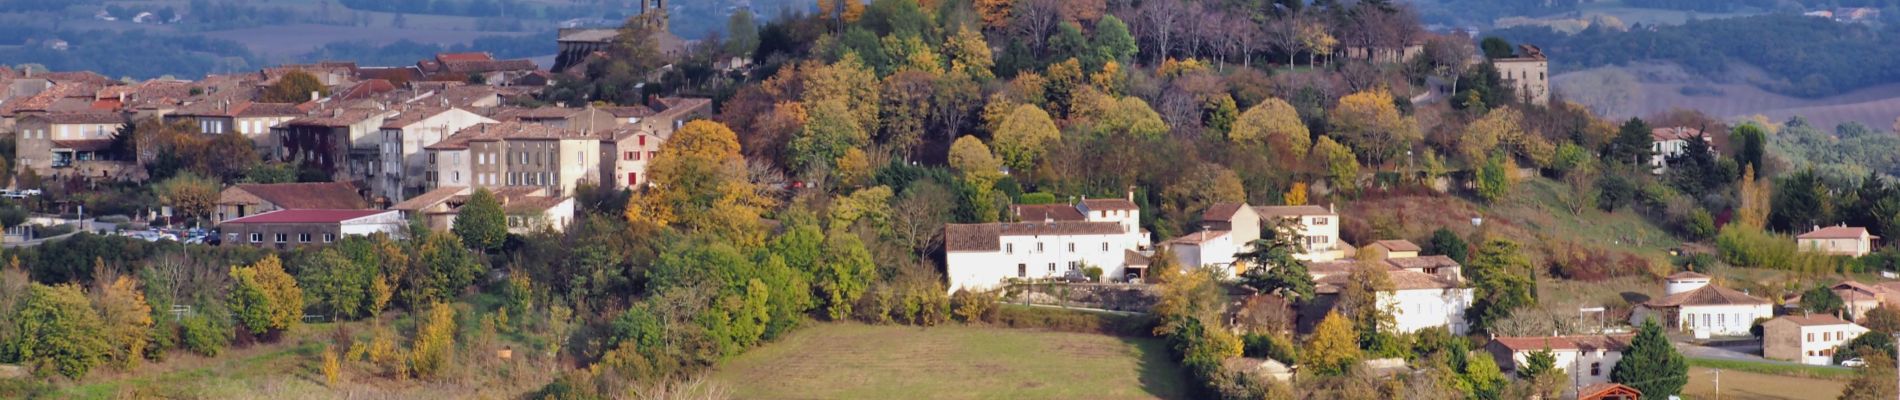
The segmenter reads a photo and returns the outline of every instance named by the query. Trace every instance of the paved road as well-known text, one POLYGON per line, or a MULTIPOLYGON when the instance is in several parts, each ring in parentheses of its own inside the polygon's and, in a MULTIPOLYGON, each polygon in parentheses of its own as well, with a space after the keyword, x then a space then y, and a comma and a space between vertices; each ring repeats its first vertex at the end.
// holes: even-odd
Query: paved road
POLYGON ((1799 365, 1828 368, 1846 368, 1837 366, 1815 366, 1786 361, 1765 359, 1762 355, 1762 347, 1758 342, 1743 344, 1718 346, 1702 346, 1689 343, 1677 342, 1676 347, 1688 358, 1693 358, 1723 360, 1740 361, 1771 364, 1799 365))
POLYGON ((30 247, 53 241, 62 240, 72 236, 80 232, 76 231, 65 234, 50 237, 46 237, 22 242, 6 243, 0 246, 4 246, 4 248, 11 248, 30 247))

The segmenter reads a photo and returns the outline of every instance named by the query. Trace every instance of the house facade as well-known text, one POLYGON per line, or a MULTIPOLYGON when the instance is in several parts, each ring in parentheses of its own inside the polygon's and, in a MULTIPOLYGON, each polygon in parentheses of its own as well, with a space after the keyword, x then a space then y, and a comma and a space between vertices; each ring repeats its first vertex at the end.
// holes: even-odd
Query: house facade
POLYGON ((1538 47, 1526 44, 1520 45, 1515 57, 1495 59, 1491 61, 1497 69, 1501 77, 1514 87, 1518 96, 1527 102, 1539 105, 1547 105, 1550 97, 1550 89, 1548 73, 1550 63, 1538 47))
POLYGON ((1835 226, 1833 227, 1817 227, 1807 233, 1797 236, 1797 243, 1800 250, 1825 254, 1853 257, 1865 256, 1874 250, 1873 242, 1880 238, 1871 234, 1866 228, 1857 227, 1835 226))
POLYGON ((1163 243, 1175 256, 1180 265, 1192 268, 1209 268, 1223 271, 1223 275, 1229 278, 1236 277, 1243 273, 1246 266, 1238 264, 1235 255, 1241 251, 1235 237, 1230 231, 1204 230, 1172 239, 1163 243))
POLYGON ((1570 379, 1565 390, 1565 399, 1578 395, 1576 388, 1587 388, 1610 383, 1610 374, 1635 335, 1588 335, 1584 336, 1517 337, 1496 337, 1485 345, 1485 350, 1491 355, 1506 374, 1511 374, 1528 365, 1529 356, 1534 353, 1549 350, 1555 358, 1555 365, 1568 373, 1570 379))
MULTIPOLYGON (((547 196, 545 189, 528 187, 508 187, 490 191, 502 205, 509 232, 516 234, 528 234, 543 230, 562 232, 574 221, 576 214, 575 202, 572 197, 547 196)), ((443 187, 414 197, 392 206, 391 210, 399 211, 405 220, 420 217, 431 229, 440 230, 453 229, 456 216, 475 190, 467 187, 443 187)))
POLYGON ((1791 315, 1774 318, 1762 324, 1763 332, 1762 343, 1765 358, 1814 365, 1833 365, 1832 357, 1839 346, 1869 331, 1866 327, 1830 315, 1791 315))
POLYGON ((126 125, 125 117, 118 113, 104 112, 39 113, 24 113, 16 119, 14 128, 16 145, 15 149, 17 166, 28 168, 42 176, 58 175, 61 170, 77 168, 107 159, 106 152, 119 131, 126 125))
POLYGON ((213 135, 235 132, 241 134, 252 141, 261 150, 260 154, 269 154, 276 146, 272 134, 272 128, 308 114, 295 104, 283 103, 263 103, 226 99, 217 99, 198 102, 180 108, 164 117, 165 122, 189 121, 195 123, 202 134, 213 135))
POLYGON ((1339 236, 1339 216, 1332 208, 1325 207, 1306 205, 1302 206, 1257 206, 1253 208, 1265 224, 1280 224, 1295 223, 1299 224, 1298 232, 1305 239, 1305 253, 1295 255, 1296 258, 1306 261, 1324 261, 1337 260, 1346 257, 1349 246, 1344 245, 1339 236))
POLYGON ((513 122, 479 124, 465 128, 448 138, 427 147, 436 188, 458 186, 498 188, 516 186, 538 187, 547 190, 548 196, 570 196, 582 182, 599 182, 600 166, 600 139, 574 130, 542 125, 513 122))
POLYGON ((1127 274, 1126 263, 1128 251, 1139 249, 1140 233, 1129 231, 1117 222, 1012 222, 1010 223, 950 224, 945 227, 945 263, 949 290, 991 290, 1013 279, 1027 280, 1051 279, 1082 275, 1086 267, 1101 267, 1104 276, 1114 280, 1127 274))
POLYGON ((424 148, 440 141, 467 127, 482 123, 495 123, 493 120, 460 108, 410 107, 384 122, 379 132, 381 173, 370 186, 373 195, 385 197, 394 203, 425 192, 430 179, 428 155, 424 148))
POLYGON ((1666 294, 1664 298, 1652 300, 1641 305, 1632 313, 1631 324, 1640 324, 1646 319, 1655 318, 1667 329, 1693 333, 1696 338, 1707 338, 1715 336, 1748 336, 1755 320, 1773 317, 1771 302, 1727 288, 1711 284, 1708 276, 1691 272, 1683 272, 1666 277, 1666 294))
POLYGON ((394 111, 378 108, 339 108, 316 113, 320 116, 302 117, 285 122, 272 129, 272 135, 280 145, 274 156, 279 160, 299 162, 303 166, 314 168, 332 177, 332 181, 361 181, 367 183, 380 166, 375 160, 380 140, 379 131, 385 119, 394 115, 394 111))
POLYGON ((381 233, 400 238, 404 233, 407 222, 395 210, 308 210, 297 209, 273 211, 225 221, 219 225, 223 234, 222 245, 242 245, 280 249, 327 245, 343 237, 381 233))
MULTIPOLYGON (((1672 127, 1670 128, 1657 128, 1652 130, 1652 145, 1649 163, 1653 174, 1661 174, 1667 170, 1667 162, 1669 158, 1681 156, 1687 148, 1690 141, 1699 137, 1706 142, 1712 140, 1707 134, 1698 129, 1686 127, 1672 127)), ((1710 151, 1716 151, 1711 144, 1710 151)))

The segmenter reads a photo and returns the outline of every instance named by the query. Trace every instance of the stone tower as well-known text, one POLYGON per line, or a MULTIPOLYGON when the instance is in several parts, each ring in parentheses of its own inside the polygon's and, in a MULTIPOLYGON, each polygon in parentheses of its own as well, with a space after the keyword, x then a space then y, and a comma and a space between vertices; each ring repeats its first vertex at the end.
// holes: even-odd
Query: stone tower
POLYGON ((639 10, 641 15, 646 15, 650 12, 658 13, 653 20, 657 25, 658 31, 665 31, 669 29, 668 18, 666 11, 667 0, 639 0, 640 4, 639 10))

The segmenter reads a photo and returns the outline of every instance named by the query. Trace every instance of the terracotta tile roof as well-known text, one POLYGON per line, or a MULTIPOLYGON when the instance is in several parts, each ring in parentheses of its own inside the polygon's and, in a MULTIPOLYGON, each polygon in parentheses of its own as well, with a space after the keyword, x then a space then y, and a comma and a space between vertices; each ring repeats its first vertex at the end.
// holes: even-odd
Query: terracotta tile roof
POLYGON ((18 112, 27 111, 49 111, 59 99, 66 98, 69 93, 79 93, 85 88, 80 85, 67 83, 59 83, 24 99, 15 100, 6 104, 4 108, 0 108, 7 116, 18 112))
POLYGON ((126 122, 126 117, 116 112, 74 112, 70 113, 51 113, 41 115, 51 123, 56 124, 122 124, 126 122))
POLYGON ((1350 274, 1358 265, 1356 261, 1350 260, 1335 260, 1331 261, 1321 261, 1308 263, 1308 272, 1316 279, 1320 279, 1329 276, 1335 275, 1350 274))
POLYGON ((469 142, 498 140, 502 139, 515 140, 542 139, 546 140, 567 139, 597 139, 597 136, 591 136, 571 129, 559 128, 548 125, 518 122, 502 122, 477 124, 463 129, 433 145, 425 146, 429 150, 451 150, 466 149, 469 142))
POLYGON ((1404 252, 1414 252, 1423 251, 1420 246, 1407 240, 1381 240, 1373 243, 1374 246, 1382 247, 1389 251, 1404 252))
POLYGON ((1335 215, 1335 213, 1324 207, 1309 205, 1303 205, 1299 206, 1254 206, 1255 210, 1262 218, 1275 217, 1286 218, 1284 217, 1306 216, 1335 215))
POLYGON ((208 100, 193 103, 185 106, 176 111, 172 115, 187 116, 251 117, 276 117, 303 116, 308 114, 298 108, 296 104, 284 103, 259 103, 248 101, 208 100))
POLYGON ((105 150, 111 147, 113 139, 87 139, 85 140, 53 140, 53 147, 57 149, 65 149, 89 152, 105 150))
POLYGON ((1032 222, 1055 221, 1085 221, 1086 217, 1072 205, 1059 204, 1024 205, 1018 204, 1011 205, 1012 211, 1018 221, 1032 222))
POLYGON ((1871 236, 1866 228, 1856 227, 1834 226, 1819 228, 1808 233, 1797 236, 1798 239, 1858 239, 1865 235, 1877 239, 1877 236, 1871 236))
POLYGON ((1083 199, 1081 202, 1083 207, 1090 211, 1113 210, 1138 210, 1138 206, 1131 201, 1121 198, 1113 198, 1109 199, 1083 199))
POLYGON ((449 106, 465 107, 470 106, 475 102, 499 95, 499 91, 491 86, 469 85, 447 87, 437 92, 433 97, 438 97, 446 100, 449 106))
POLYGON ((238 111, 236 116, 241 117, 278 117, 301 116, 309 114, 296 104, 286 103, 248 103, 245 107, 238 111))
POLYGON ((1147 266, 1151 264, 1151 260, 1149 256, 1141 253, 1132 249, 1124 250, 1124 264, 1127 266, 1147 266))
POLYGON ((399 110, 397 114, 385 120, 381 126, 382 129, 400 129, 434 116, 447 112, 450 108, 425 106, 412 106, 405 109, 399 110))
POLYGON ((1734 290, 1715 285, 1709 284, 1695 290, 1676 294, 1660 299, 1650 301, 1645 305, 1658 308, 1689 306, 1732 305, 1746 305, 1769 304, 1769 302, 1734 290))
POLYGON ((1221 230, 1205 230, 1199 232, 1189 233, 1176 238, 1165 241, 1166 244, 1197 245, 1213 240, 1225 237, 1229 234, 1229 231, 1221 230))
POLYGON ((1700 130, 1695 128, 1685 127, 1668 127, 1664 128, 1656 128, 1652 129, 1652 140, 1657 141, 1680 140, 1688 140, 1697 136, 1708 137, 1700 130))
MULTIPOLYGON (((1389 281, 1393 284, 1392 290, 1447 289, 1456 288, 1460 285, 1456 282, 1420 272, 1400 269, 1391 269, 1387 266, 1372 264, 1372 268, 1385 268, 1389 281)), ((1322 293, 1335 293, 1347 286, 1352 278, 1351 271, 1360 267, 1355 263, 1347 263, 1351 266, 1342 272, 1332 272, 1314 281, 1320 288, 1322 293)))
POLYGON ((1665 278, 1667 280, 1683 280, 1710 279, 1710 276, 1690 271, 1682 271, 1670 275, 1665 278))
POLYGON ((1025 223, 946 224, 945 229, 945 251, 966 252, 999 251, 1001 247, 1000 240, 1001 236, 1064 235, 1110 235, 1123 233, 1123 228, 1119 223, 1109 222, 1035 222, 1025 223))
POLYGON ((1847 321, 1829 314, 1812 314, 1810 315, 1787 315, 1775 318, 1775 320, 1785 320, 1794 323, 1799 326, 1820 326, 1843 325, 1853 325, 1853 322, 1847 321))
POLYGON ((600 109, 609 113, 618 118, 644 118, 658 113, 650 107, 638 105, 632 106, 600 107, 600 109))
POLYGON ((320 183, 246 184, 237 185, 221 194, 219 203, 228 204, 257 204, 268 202, 281 209, 337 209, 350 210, 367 208, 368 204, 358 193, 354 185, 343 182, 326 182, 320 183))
POLYGON ((464 52, 462 53, 440 53, 435 56, 435 60, 439 62, 476 61, 490 61, 495 59, 486 52, 464 52))
POLYGON ((1428 256, 1401 258, 1394 258, 1385 260, 1386 263, 1396 268, 1411 270, 1419 270, 1431 268, 1454 267, 1461 267, 1458 263, 1447 256, 1437 255, 1428 256))
POLYGON ((464 186, 444 186, 405 200, 390 207, 389 209, 414 212, 422 210, 448 201, 454 197, 467 194, 469 188, 464 186))
POLYGON ((80 82, 101 85, 114 81, 110 78, 105 76, 91 71, 64 71, 62 72, 49 72, 34 74, 33 77, 46 79, 61 82, 80 82))
POLYGON ((1559 350, 1570 350, 1593 351, 1598 350, 1619 351, 1628 348, 1635 335, 1630 333, 1620 335, 1591 335, 1536 337, 1495 337, 1492 341, 1514 352, 1528 352, 1546 349, 1559 350))
POLYGON ((289 126, 345 127, 359 123, 372 118, 378 118, 386 113, 382 110, 351 108, 327 111, 320 111, 315 115, 297 118, 284 123, 284 125, 289 126))
POLYGON ((533 120, 564 119, 586 110, 579 108, 547 107, 529 108, 511 108, 498 109, 491 118, 501 121, 520 120, 533 120))
POLYGON ((387 213, 396 213, 392 210, 349 210, 327 209, 282 209, 225 221, 220 224, 253 224, 276 223, 340 223, 355 219, 387 213))
POLYGON ((1223 202, 1214 204, 1204 211, 1201 217, 1202 221, 1231 221, 1234 216, 1242 207, 1246 207, 1245 203, 1227 203, 1223 202))
POLYGON ((1642 398, 1641 391, 1633 387, 1611 382, 1607 382, 1589 385, 1579 389, 1579 399, 1588 400, 1592 400, 1606 398, 1613 395, 1620 396, 1624 396, 1618 398, 1642 398))
POLYGON ((418 81, 423 79, 423 75, 421 71, 415 67, 411 66, 400 66, 396 67, 364 67, 357 70, 356 79, 378 79, 393 82, 403 82, 418 81))

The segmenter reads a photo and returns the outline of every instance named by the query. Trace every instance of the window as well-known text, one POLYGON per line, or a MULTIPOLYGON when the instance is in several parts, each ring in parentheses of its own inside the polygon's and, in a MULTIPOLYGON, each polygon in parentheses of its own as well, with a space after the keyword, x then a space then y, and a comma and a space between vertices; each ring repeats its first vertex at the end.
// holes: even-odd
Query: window
POLYGON ((1056 272, 1056 268, 1057 264, 1053 262, 1047 264, 1048 272, 1052 274, 1056 272))
POLYGON ((630 151, 626 151, 628 152, 623 152, 623 160, 634 160, 636 152, 630 151))
POLYGON ((1013 243, 1008 243, 1010 244, 1005 244, 1005 253, 1008 254, 1013 254, 1013 243))
POLYGON ((1102 246, 1102 251, 1107 252, 1105 251, 1109 251, 1109 243, 1103 241, 1102 246))
POLYGON ((1070 252, 1074 252, 1076 251, 1076 247, 1075 243, 1069 243, 1068 246, 1068 251, 1070 252))
POLYGON ((1068 264, 1068 272, 1076 272, 1079 268, 1079 262, 1075 261, 1069 261, 1068 264))
POLYGON ((1601 362, 1592 362, 1590 369, 1591 376, 1601 376, 1601 362))
POLYGON ((1711 323, 1711 318, 1709 314, 1702 314, 1702 326, 1713 326, 1711 323))
POLYGON ((288 243, 288 234, 282 233, 277 233, 274 238, 276 243, 288 243))
POLYGON ((628 173, 627 178, 627 183, 629 186, 633 186, 637 185, 638 181, 638 173, 628 173))
POLYGON ((1717 325, 1726 326, 1727 324, 1727 314, 1717 314, 1717 325))
MULTIPOLYGON (((1040 253, 1044 252, 1044 245, 1042 242, 1038 242, 1036 246, 1036 250, 1039 254, 1040 253)), ((1053 270, 1053 264, 1050 265, 1052 265, 1051 269, 1053 270)))
POLYGON ((1689 326, 1691 328, 1695 327, 1695 314, 1691 313, 1687 313, 1685 319, 1689 326))
POLYGON ((263 241, 263 237, 261 233, 250 233, 250 241, 253 243, 258 243, 263 241))
POLYGON ((1022 264, 1018 263, 1018 278, 1026 278, 1026 264, 1022 264))
POLYGON ((638 144, 641 146, 645 146, 647 142, 647 136, 645 135, 638 135, 638 144))
POLYGON ((330 243, 334 241, 336 237, 336 234, 330 233, 325 233, 323 236, 323 243, 330 243))
POLYGON ((1314 217, 1313 220, 1315 226, 1323 226, 1329 224, 1329 219, 1325 217, 1314 217))
POLYGON ((308 233, 300 233, 298 236, 298 243, 308 243, 311 241, 312 235, 308 233))
POLYGON ((428 156, 428 163, 432 165, 436 164, 437 162, 437 154, 435 153, 429 153, 428 156))
POLYGON ((1815 337, 1814 333, 1807 333, 1806 336, 1806 341, 1809 342, 1813 342, 1815 341, 1815 337))

